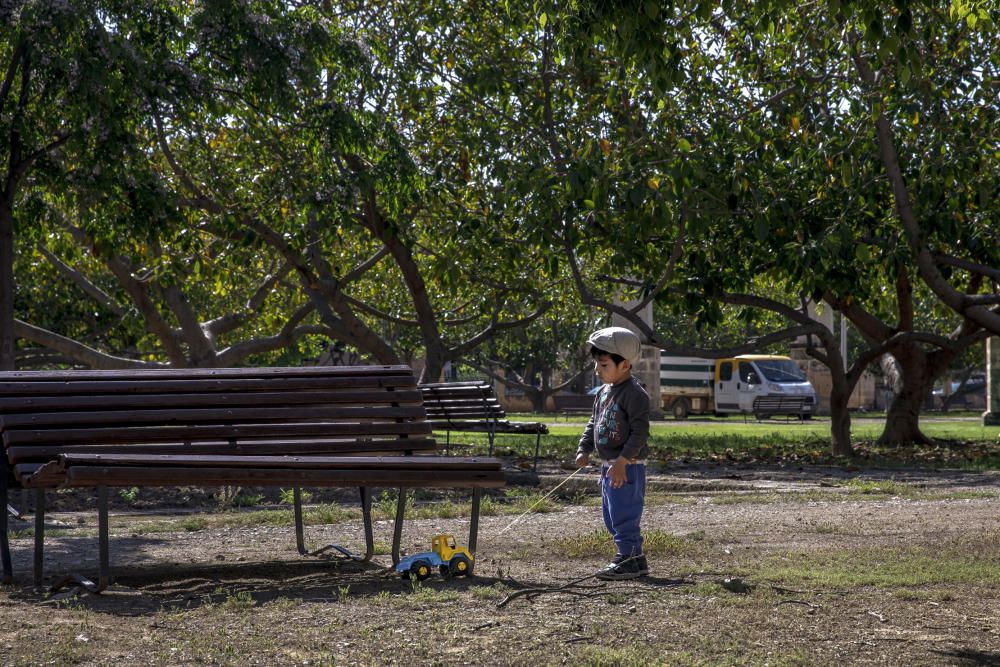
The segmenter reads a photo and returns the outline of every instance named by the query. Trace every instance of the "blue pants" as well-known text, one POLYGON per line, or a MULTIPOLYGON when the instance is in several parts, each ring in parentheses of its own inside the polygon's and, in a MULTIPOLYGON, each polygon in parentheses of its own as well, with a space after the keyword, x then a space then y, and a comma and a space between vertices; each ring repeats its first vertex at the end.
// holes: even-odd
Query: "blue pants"
POLYGON ((603 465, 601 475, 603 517, 607 528, 611 534, 619 553, 627 556, 643 554, 643 538, 640 531, 640 521, 644 506, 646 479, 646 464, 637 463, 626 465, 627 482, 621 488, 612 488, 607 472, 609 468, 608 464, 603 465))

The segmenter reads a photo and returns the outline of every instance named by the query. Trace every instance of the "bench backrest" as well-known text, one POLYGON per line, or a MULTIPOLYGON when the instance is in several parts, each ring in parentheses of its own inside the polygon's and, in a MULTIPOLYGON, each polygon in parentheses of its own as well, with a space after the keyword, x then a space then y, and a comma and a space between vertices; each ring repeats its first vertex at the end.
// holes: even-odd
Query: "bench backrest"
POLYGON ((435 451, 436 447, 412 370, 403 366, 287 368, 130 370, 126 371, 29 371, 0 373, 0 431, 8 465, 33 467, 69 452, 88 454, 112 453, 159 454, 334 455, 351 454, 380 455, 435 451))
POLYGON ((506 418, 506 414, 495 395, 492 386, 487 382, 464 382, 423 384, 418 386, 423 394, 424 405, 429 420, 439 423, 460 422, 479 420, 502 420, 506 418))

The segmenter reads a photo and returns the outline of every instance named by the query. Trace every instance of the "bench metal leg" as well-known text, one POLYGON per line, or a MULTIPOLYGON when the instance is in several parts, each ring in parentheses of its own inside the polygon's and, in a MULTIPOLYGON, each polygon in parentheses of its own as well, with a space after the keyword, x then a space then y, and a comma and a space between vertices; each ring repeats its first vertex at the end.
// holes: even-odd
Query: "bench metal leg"
POLYGON ((539 456, 540 448, 540 443, 541 433, 536 433, 536 444, 534 457, 533 464, 533 471, 537 471, 537 464, 539 456))
POLYGON ((302 555, 307 555, 308 551, 305 546, 304 539, 304 529, 300 487, 296 486, 293 489, 293 497, 296 543, 298 552, 302 555))
POLYGON ((392 560, 394 566, 398 564, 400 560, 400 546, 403 523, 405 515, 406 499, 406 490, 400 487, 398 495, 396 515, 394 525, 394 530, 392 548, 392 560))
POLYGON ((44 544, 45 512, 46 514, 45 494, 45 490, 40 488, 35 490, 34 537, 34 557, 33 564, 34 584, 36 588, 41 588, 43 582, 44 544))
MULTIPOLYGON (((470 552, 475 557, 477 549, 480 508, 482 493, 482 489, 476 486, 473 490, 469 538, 467 547, 470 552)), ((475 564, 475 558, 473 558, 473 563, 470 564, 468 574, 472 576, 475 564)))
POLYGON ((98 491, 99 569, 98 591, 104 591, 110 584, 109 532, 109 521, 108 504, 109 494, 107 486, 99 486, 98 491))
POLYGON ((3 505, 0 511, 0 561, 2 561, 2 579, 0 583, 7 584, 11 584, 13 580, 12 565, 10 550, 8 530, 9 529, 7 504, 8 498, 8 482, 6 465, 0 465, 0 489, 2 489, 2 498, 3 505))
POLYGON ((297 549, 300 555, 318 556, 330 550, 338 551, 345 557, 351 560, 363 562, 368 562, 374 556, 374 544, 373 525, 371 513, 372 505, 370 488, 360 487, 360 493, 365 533, 366 551, 364 557, 353 554, 345 547, 331 544, 320 548, 314 551, 310 551, 306 548, 304 538, 304 523, 300 487, 295 486, 293 490, 295 527, 297 549))
POLYGON ((368 563, 374 554, 374 537, 372 517, 371 513, 372 509, 372 497, 371 490, 367 487, 361 487, 359 489, 362 507, 365 534, 366 552, 363 561, 368 563))

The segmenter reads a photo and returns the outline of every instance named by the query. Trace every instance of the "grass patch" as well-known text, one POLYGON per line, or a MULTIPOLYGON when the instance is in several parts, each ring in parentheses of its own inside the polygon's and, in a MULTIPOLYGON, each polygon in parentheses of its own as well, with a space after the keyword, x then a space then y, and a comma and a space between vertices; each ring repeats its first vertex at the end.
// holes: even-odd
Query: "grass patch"
POLYGON ((933 501, 938 500, 961 500, 996 499, 1000 492, 984 490, 968 491, 939 491, 921 486, 892 481, 877 481, 851 480, 838 487, 782 492, 771 491, 722 493, 711 496, 711 504, 719 505, 766 504, 817 502, 878 501, 893 498, 933 501))
POLYGON ((513 487, 508 490, 506 495, 509 500, 510 498, 512 511, 519 514, 524 512, 541 513, 547 513, 559 511, 561 507, 558 499, 554 496, 546 497, 546 493, 537 490, 513 487))
POLYGON ((771 557, 761 564, 754 574, 758 578, 791 586, 802 585, 841 589, 869 586, 881 588, 908 588, 939 585, 972 585, 996 588, 1000 583, 1000 532, 995 531, 984 535, 954 540, 950 543, 933 547, 884 547, 850 550, 831 550, 812 553, 792 553, 771 557))
POLYGON ((508 596, 514 590, 509 586, 501 582, 497 582, 490 586, 474 586, 470 588, 471 595, 475 599, 490 601, 499 601, 508 596))
MULTIPOLYGON (((651 425, 650 438, 651 459, 664 461, 753 463, 778 461, 820 464, 851 464, 893 466, 955 467, 979 470, 1000 468, 1000 427, 983 425, 976 420, 923 421, 921 425, 922 432, 941 443, 936 447, 882 448, 873 444, 882 433, 885 424, 880 420, 853 421, 851 432, 857 455, 850 459, 830 456, 830 425, 828 419, 820 418, 804 422, 744 422, 738 418, 706 419, 658 422, 651 425)), ((568 422, 551 414, 522 415, 518 419, 548 422, 550 433, 542 438, 540 456, 550 460, 572 461, 586 418, 568 422)), ((499 454, 528 458, 534 456, 535 436, 507 434, 496 448, 499 454)), ((486 453, 488 439, 485 434, 464 434, 460 435, 465 444, 459 447, 461 454, 486 453)))
MULTIPOLYGON (((569 558, 611 557, 615 552, 615 547, 607 530, 600 529, 589 533, 555 540, 554 547, 557 552, 569 558)), ((643 532, 645 553, 650 556, 672 556, 691 553, 695 549, 695 545, 704 539, 704 533, 696 533, 686 536, 676 536, 663 530, 651 529, 643 532)))
POLYGON ((643 647, 614 648, 597 646, 585 646, 574 657, 574 664, 584 667, 641 667, 665 665, 673 663, 663 662, 658 653, 650 649, 643 647))
POLYGON ((209 525, 209 523, 204 517, 189 517, 178 522, 178 525, 186 531, 190 532, 194 532, 206 529, 209 525))
MULTIPOLYGON (((693 495, 685 495, 668 493, 664 492, 648 491, 644 502, 648 506, 679 505, 692 505, 697 503, 697 498, 693 495)), ((600 496, 595 493, 589 504, 600 506, 600 496)), ((576 504, 586 504, 581 502, 576 504)))
POLYGON ((862 495, 876 495, 911 498, 916 497, 921 492, 918 488, 908 484, 898 482, 894 480, 872 480, 852 479, 847 481, 842 485, 854 494, 862 495))
POLYGON ((432 604, 453 603, 460 599, 459 593, 450 588, 434 588, 426 585, 422 582, 412 580, 412 594, 401 596, 397 598, 411 605, 418 606, 432 604))

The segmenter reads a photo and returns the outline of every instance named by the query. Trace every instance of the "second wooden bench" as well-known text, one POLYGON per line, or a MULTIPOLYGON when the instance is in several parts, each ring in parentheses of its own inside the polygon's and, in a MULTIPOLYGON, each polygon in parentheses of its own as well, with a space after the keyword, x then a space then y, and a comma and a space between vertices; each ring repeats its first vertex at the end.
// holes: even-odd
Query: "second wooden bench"
POLYGON ((487 433, 488 454, 492 456, 494 452, 495 437, 498 433, 531 434, 536 435, 534 461, 537 466, 541 436, 549 433, 546 423, 535 422, 510 421, 496 396, 490 383, 477 381, 419 384, 429 420, 436 431, 444 431, 449 442, 451 431, 487 433))

